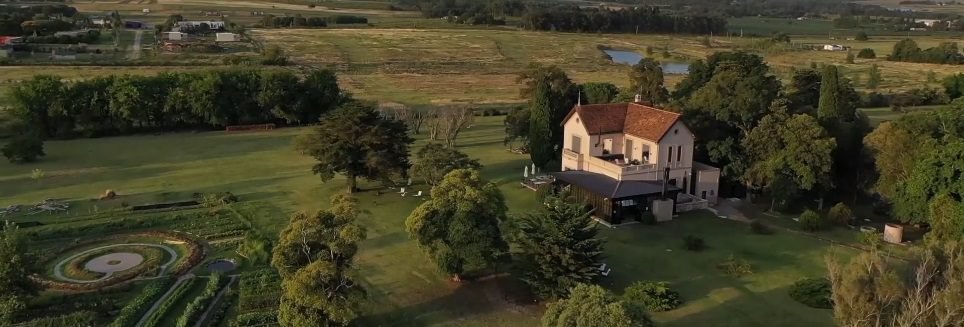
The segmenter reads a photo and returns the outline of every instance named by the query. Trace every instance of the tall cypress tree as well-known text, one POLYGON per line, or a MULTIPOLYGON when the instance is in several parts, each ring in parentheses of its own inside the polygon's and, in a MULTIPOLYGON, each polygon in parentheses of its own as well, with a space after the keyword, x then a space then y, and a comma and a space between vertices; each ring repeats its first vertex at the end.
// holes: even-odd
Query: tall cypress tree
POLYGON ((542 78, 537 84, 530 103, 530 128, 529 132, 530 156, 533 163, 540 167, 545 167, 555 156, 554 136, 553 134, 554 112, 552 106, 552 91, 548 80, 542 78))
POLYGON ((840 110, 843 99, 841 99, 841 93, 839 81, 839 73, 837 67, 833 65, 826 65, 823 70, 821 79, 820 94, 818 108, 818 118, 824 122, 837 120, 841 114, 840 110))

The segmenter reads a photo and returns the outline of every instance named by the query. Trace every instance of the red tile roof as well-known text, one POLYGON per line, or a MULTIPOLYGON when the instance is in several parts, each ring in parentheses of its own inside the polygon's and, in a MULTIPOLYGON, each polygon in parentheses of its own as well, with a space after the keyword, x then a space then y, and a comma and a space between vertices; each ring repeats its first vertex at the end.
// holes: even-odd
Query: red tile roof
POLYGON ((590 135, 613 133, 624 133, 653 141, 658 143, 668 131, 680 118, 680 114, 636 103, 618 103, 612 104, 579 105, 574 107, 563 121, 563 124, 571 118, 573 114, 578 113, 582 123, 590 135))

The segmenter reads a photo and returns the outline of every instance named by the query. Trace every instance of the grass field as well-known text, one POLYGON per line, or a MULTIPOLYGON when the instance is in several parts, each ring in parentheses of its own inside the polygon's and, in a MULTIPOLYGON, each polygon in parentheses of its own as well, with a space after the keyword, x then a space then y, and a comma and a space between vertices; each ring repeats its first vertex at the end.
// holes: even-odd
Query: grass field
POLYGON ((874 126, 878 125, 883 122, 894 120, 907 113, 931 110, 943 107, 939 105, 934 106, 923 106, 911 107, 905 108, 905 113, 895 112, 889 107, 875 108, 863 108, 859 110, 866 114, 874 126))
MULTIPOLYGON (((139 201, 156 201, 194 192, 232 191, 243 200, 234 206, 257 230, 268 235, 276 235, 294 211, 324 209, 330 196, 345 189, 341 179, 324 184, 310 174, 311 160, 294 152, 290 140, 306 129, 288 128, 271 132, 231 134, 222 132, 182 133, 46 142, 47 157, 37 164, 23 165, 0 164, 0 207, 15 203, 32 203, 46 198, 89 199, 109 189, 139 201), (46 176, 38 180, 29 178, 33 169, 44 169, 46 176)), ((617 292, 633 281, 644 279, 669 280, 680 290, 686 303, 681 309, 654 315, 661 326, 773 326, 829 326, 830 311, 809 309, 788 299, 785 287, 800 277, 822 275, 822 258, 830 245, 810 238, 787 234, 760 236, 750 234, 744 225, 701 214, 684 214, 679 221, 657 226, 636 226, 600 232, 607 242, 606 260, 613 268, 613 274, 602 283, 617 292), (740 278, 723 277, 714 266, 731 253, 752 262, 755 274, 740 278), (684 252, 680 247, 680 237, 688 233, 706 238, 710 249, 701 253, 684 252)), ((404 219, 422 200, 368 191, 356 195, 370 213, 361 219, 369 231, 358 255, 360 276, 370 293, 371 303, 359 325, 531 326, 538 323, 542 307, 506 302, 498 286, 511 285, 503 279, 457 286, 437 271, 404 232, 404 219)), ((520 187, 516 181, 528 159, 503 149, 501 117, 483 118, 459 139, 460 149, 484 164, 483 176, 498 184, 506 196, 512 215, 537 209, 536 194, 520 187)), ((428 191, 427 186, 417 184, 412 190, 428 191)), ((416 146, 426 143, 424 137, 419 137, 416 146)), ((377 184, 362 184, 369 189, 377 184)))

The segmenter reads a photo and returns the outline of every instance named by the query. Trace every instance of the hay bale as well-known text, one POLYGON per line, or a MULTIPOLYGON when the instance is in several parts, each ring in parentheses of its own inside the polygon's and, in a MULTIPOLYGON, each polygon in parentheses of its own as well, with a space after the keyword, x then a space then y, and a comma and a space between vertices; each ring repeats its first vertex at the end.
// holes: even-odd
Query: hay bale
POLYGON ((113 190, 109 189, 108 189, 101 195, 99 199, 102 200, 110 200, 116 198, 117 194, 113 190))

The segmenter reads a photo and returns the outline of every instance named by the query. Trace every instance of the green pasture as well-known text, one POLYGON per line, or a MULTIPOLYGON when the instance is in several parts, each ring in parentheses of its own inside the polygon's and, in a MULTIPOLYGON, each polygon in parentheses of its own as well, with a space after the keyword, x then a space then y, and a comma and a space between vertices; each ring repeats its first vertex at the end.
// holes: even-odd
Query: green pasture
MULTIPOLYGON (((37 230, 75 226, 98 226, 90 233, 107 234, 109 223, 125 219, 156 222, 155 227, 184 229, 200 235, 214 235, 219 231, 245 229, 240 221, 248 220, 257 232, 274 237, 295 211, 324 209, 332 195, 344 191, 343 179, 323 183, 310 173, 311 160, 298 154, 290 145, 294 136, 306 132, 307 128, 288 128, 267 132, 241 133, 212 132, 148 135, 46 142, 47 157, 38 163, 26 165, 0 164, 0 206, 32 203, 48 198, 60 198, 77 204, 69 215, 23 218, 50 222, 37 230), (233 192, 243 201, 227 207, 225 215, 216 219, 194 216, 209 209, 149 213, 130 218, 115 216, 95 219, 89 211, 106 188, 119 193, 118 201, 134 204, 180 200, 195 192, 233 192), (46 176, 36 179, 30 178, 32 169, 42 169, 46 176)), ((831 247, 828 243, 793 234, 753 235, 743 224, 722 220, 705 213, 686 213, 676 222, 654 226, 639 225, 616 229, 602 229, 601 234, 607 241, 606 261, 614 272, 600 283, 617 292, 635 280, 667 280, 680 290, 686 303, 681 309, 653 315, 662 326, 773 326, 830 326, 830 311, 809 309, 787 298, 786 287, 799 278, 823 274, 822 258, 831 247), (714 266, 732 253, 753 263, 754 274, 739 278, 725 277, 714 266), (698 254, 681 249, 681 236, 691 234, 705 238, 710 248, 698 254)), ((361 220, 368 230, 368 239, 362 243, 358 258, 359 278, 369 290, 370 302, 359 324, 405 326, 444 325, 475 326, 528 326, 537 325, 543 306, 507 301, 503 291, 515 292, 519 286, 505 278, 475 283, 455 284, 439 273, 403 230, 405 217, 424 199, 400 196, 375 183, 362 183, 364 191, 356 195, 368 212, 361 220)), ((507 199, 511 216, 538 209, 536 194, 523 188, 517 183, 528 157, 507 152, 503 146, 501 117, 480 117, 477 123, 458 138, 459 149, 484 163, 483 176, 499 185, 507 199)), ((429 191, 427 186, 416 182, 408 191, 429 191)), ((226 255, 231 249, 216 250, 211 257, 226 255)), ((419 135, 416 147, 426 144, 425 135, 419 135)), ((104 208, 110 212, 123 212, 119 207, 104 208)), ((242 266, 242 272, 259 268, 242 266)), ((177 312, 165 317, 176 320, 177 312)), ((183 310, 176 304, 171 311, 183 310)), ((130 229, 125 223, 117 228, 130 229)))

